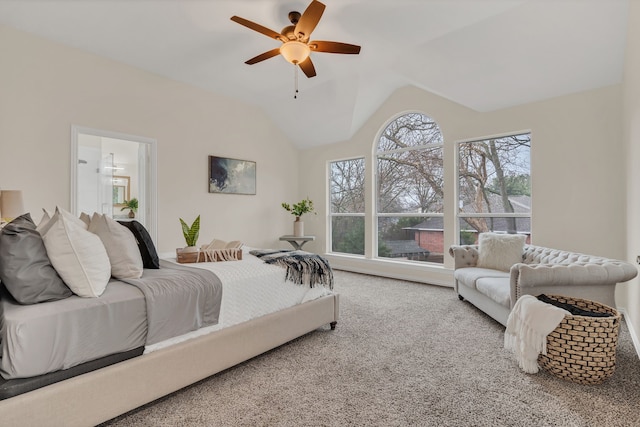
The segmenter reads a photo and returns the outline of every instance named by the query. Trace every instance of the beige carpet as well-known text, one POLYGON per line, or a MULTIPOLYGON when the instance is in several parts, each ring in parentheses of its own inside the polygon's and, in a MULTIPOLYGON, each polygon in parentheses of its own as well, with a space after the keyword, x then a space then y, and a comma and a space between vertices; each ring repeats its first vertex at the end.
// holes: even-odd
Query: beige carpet
POLYGON ((285 345, 109 422, 105 426, 601 426, 640 426, 640 363, 624 323, 621 329, 615 374, 602 385, 585 386, 558 379, 544 372, 532 375, 521 373, 511 354, 502 349, 504 328, 466 302, 460 302, 452 289, 337 271, 335 290, 341 294, 341 318, 336 330, 320 329, 285 345))

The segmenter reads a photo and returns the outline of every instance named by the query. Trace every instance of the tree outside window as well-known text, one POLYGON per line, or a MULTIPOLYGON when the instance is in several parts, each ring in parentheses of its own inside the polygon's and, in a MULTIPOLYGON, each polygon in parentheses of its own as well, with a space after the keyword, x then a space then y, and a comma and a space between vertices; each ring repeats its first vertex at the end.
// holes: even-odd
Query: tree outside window
POLYGON ((398 117, 383 130, 378 141, 376 159, 376 206, 378 257, 391 258, 399 260, 424 261, 442 263, 444 250, 443 231, 443 137, 439 127, 433 119, 421 113, 410 113, 398 117))
MULTIPOLYGON (((400 116, 389 123, 381 133, 377 143, 373 166, 375 170, 374 194, 375 200, 373 240, 377 243, 375 257, 396 260, 444 263, 445 245, 444 238, 443 136, 438 125, 432 118, 420 113, 409 113, 400 116)), ((458 189, 457 214, 460 244, 475 244, 480 232, 526 233, 529 243, 531 235, 531 187, 530 164, 531 133, 521 133, 504 136, 457 143, 457 173, 458 189)), ((365 157, 330 162, 329 168, 331 252, 365 256, 365 216, 371 213, 365 213, 365 157)))
POLYGON ((458 143, 458 197, 459 238, 461 244, 472 244, 476 242, 478 233, 491 231, 498 232, 526 234, 529 242, 531 235, 531 187, 530 164, 531 133, 519 134, 468 142, 458 143))
POLYGON ((358 158, 331 162, 329 166, 330 211, 331 225, 331 251, 351 254, 364 255, 365 235, 364 217, 365 213, 365 188, 364 184, 365 176, 365 163, 364 158, 358 158))

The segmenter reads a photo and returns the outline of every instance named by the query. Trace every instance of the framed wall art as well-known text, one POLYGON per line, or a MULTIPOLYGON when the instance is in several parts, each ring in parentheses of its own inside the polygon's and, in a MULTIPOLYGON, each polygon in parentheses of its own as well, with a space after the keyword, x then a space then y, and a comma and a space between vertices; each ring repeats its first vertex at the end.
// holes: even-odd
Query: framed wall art
POLYGON ((256 195, 256 162, 252 161, 235 159, 213 156, 209 156, 209 193, 241 194, 248 195, 256 195))

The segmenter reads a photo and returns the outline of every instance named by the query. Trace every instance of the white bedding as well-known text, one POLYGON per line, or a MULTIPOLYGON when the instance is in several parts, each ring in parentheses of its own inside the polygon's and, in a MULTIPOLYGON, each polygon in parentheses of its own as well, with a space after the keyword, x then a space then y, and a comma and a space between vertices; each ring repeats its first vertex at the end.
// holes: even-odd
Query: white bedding
MULTIPOLYGON (((192 267, 207 269, 214 272, 222 281, 223 287, 221 310, 218 324, 204 328, 145 347, 145 353, 149 353, 189 339, 203 335, 265 315, 331 294, 330 290, 322 286, 311 288, 307 285, 299 285, 284 280, 286 271, 283 267, 267 264, 248 252, 252 249, 243 246, 243 260, 208 263, 201 263, 185 264, 192 267)), ((176 262, 175 253, 164 253, 159 256, 168 261, 176 262)))

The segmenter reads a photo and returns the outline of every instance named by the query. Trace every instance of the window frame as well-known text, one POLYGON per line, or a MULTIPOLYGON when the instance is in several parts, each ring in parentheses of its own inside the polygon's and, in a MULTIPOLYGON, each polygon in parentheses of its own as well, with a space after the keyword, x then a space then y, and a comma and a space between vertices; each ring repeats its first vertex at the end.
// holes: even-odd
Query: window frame
POLYGON ((437 121, 431 116, 421 111, 406 111, 395 115, 384 123, 378 132, 374 141, 372 153, 372 166, 373 184, 370 193, 373 198, 372 225, 372 258, 388 262, 403 263, 409 262, 424 265, 442 265, 439 263, 424 261, 405 260, 407 259, 396 260, 390 257, 381 257, 379 254, 379 219, 393 217, 420 217, 425 219, 432 218, 440 218, 444 221, 444 208, 445 168, 445 139, 441 128, 437 121), (442 212, 421 212, 417 213, 411 212, 380 212, 378 188, 379 158, 381 154, 386 155, 413 151, 433 149, 434 147, 440 150, 442 178, 442 189, 443 193, 442 204, 442 212), (428 118, 437 126, 440 134, 441 142, 431 142, 427 144, 417 145, 382 151, 379 150, 380 141, 386 129, 393 123, 402 117, 410 114, 418 114, 428 118))
POLYGON ((358 257, 365 258, 367 253, 366 237, 366 216, 367 218, 366 199, 367 194, 366 189, 367 160, 365 155, 329 160, 327 164, 327 226, 326 252, 332 254, 337 255, 358 257), (333 212, 332 193, 332 165, 336 163, 354 161, 360 159, 363 163, 363 198, 363 212, 347 212, 339 213, 333 212), (362 217, 365 224, 363 233, 364 249, 362 255, 353 253, 333 251, 333 219, 337 217, 362 217))
POLYGON ((460 196, 460 145, 475 142, 482 142, 493 139, 498 139, 525 134, 529 134, 529 176, 531 179, 531 148, 532 150, 531 142, 533 138, 533 132, 529 129, 524 130, 507 132, 503 133, 486 136, 469 138, 470 139, 459 140, 455 142, 455 156, 454 161, 455 173, 454 200, 453 206, 454 212, 454 233, 455 239, 454 244, 458 245, 461 244, 460 234, 461 230, 460 223, 462 219, 469 218, 522 218, 529 219, 530 225, 530 229, 528 235, 527 243, 533 242, 533 189, 530 182, 531 201, 529 213, 506 212, 484 213, 468 213, 460 212, 459 208, 460 196))

